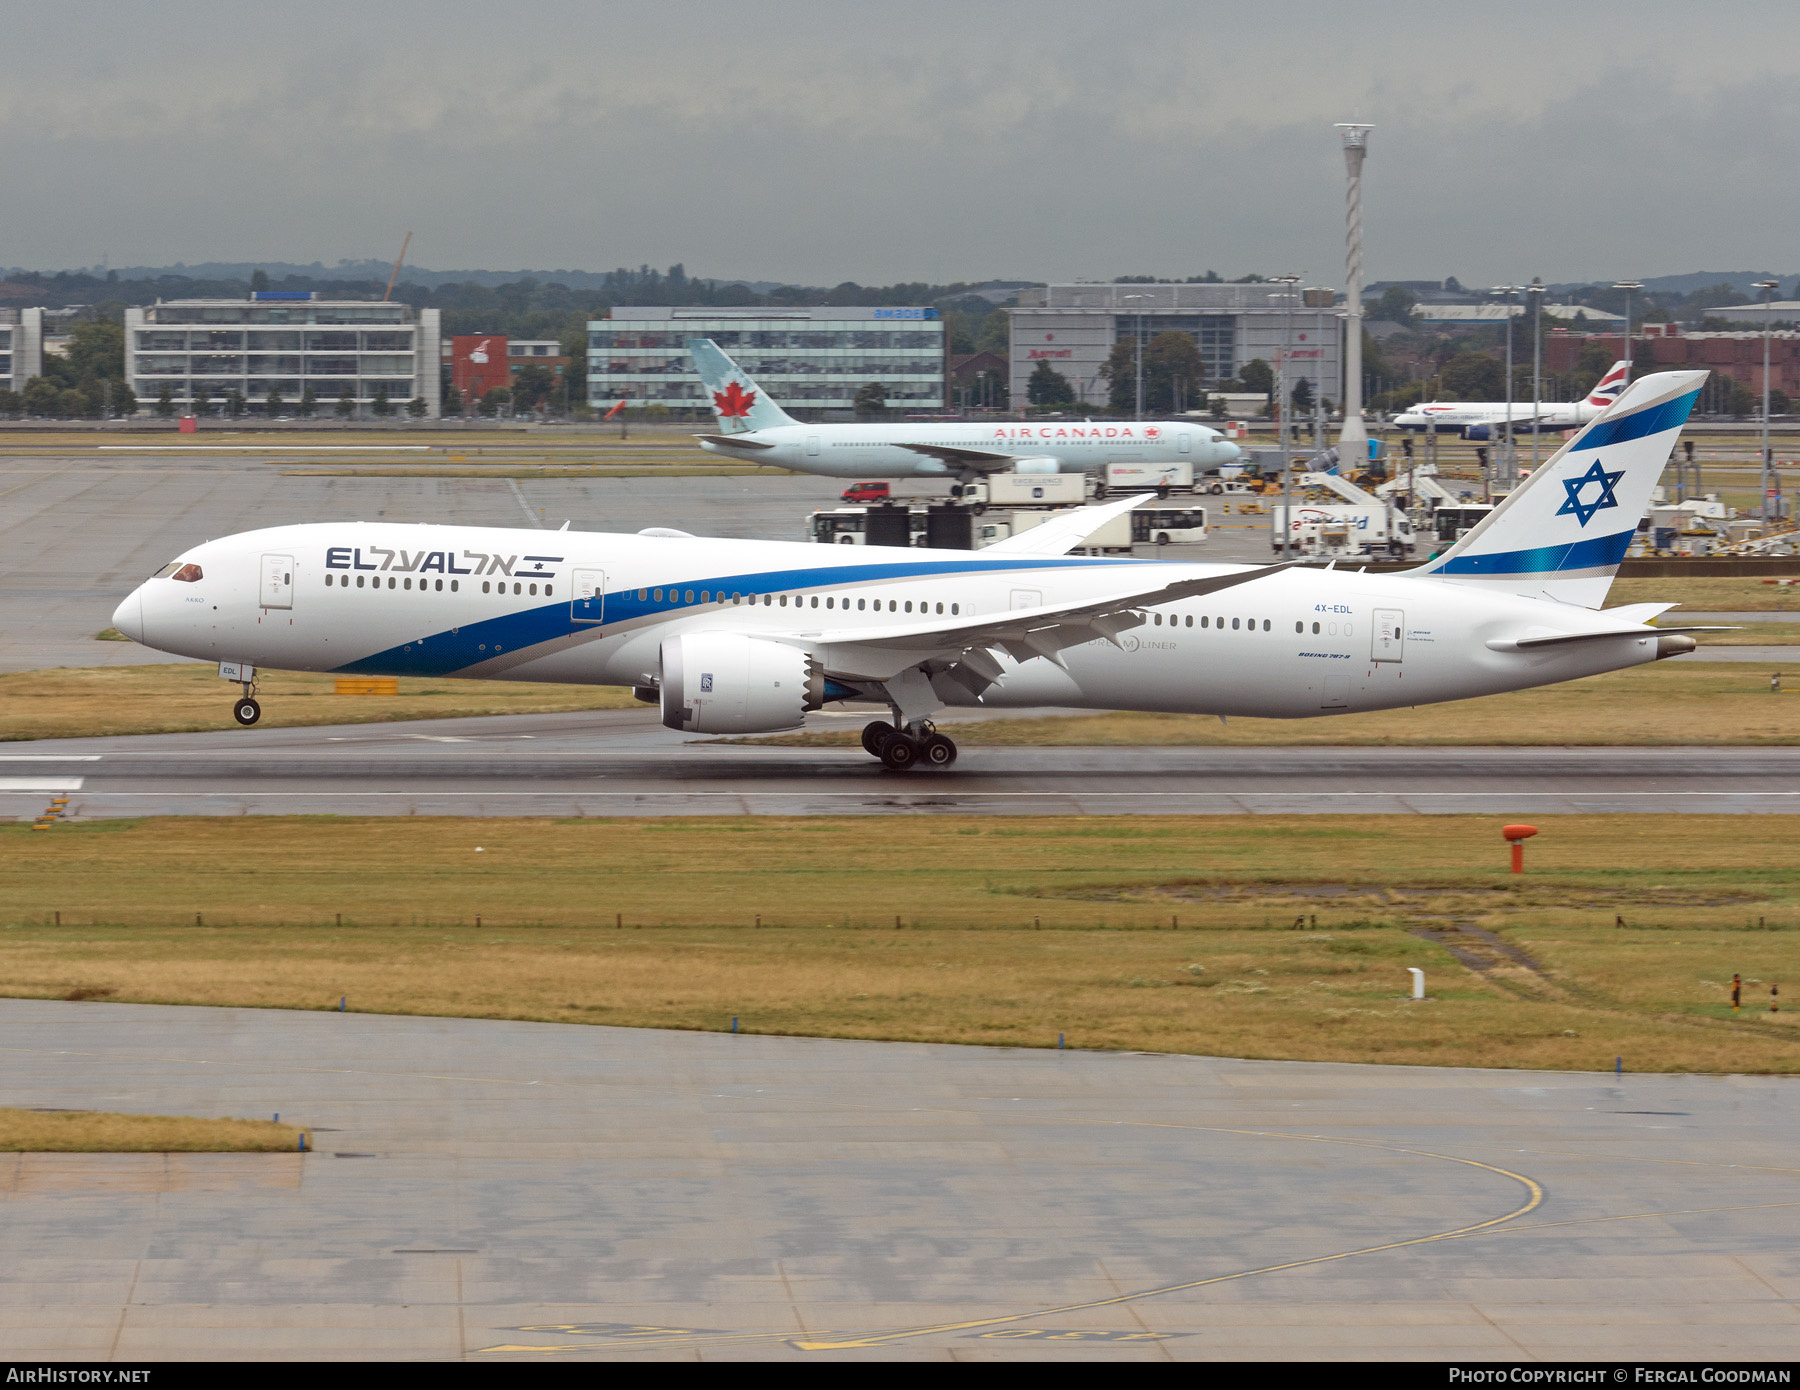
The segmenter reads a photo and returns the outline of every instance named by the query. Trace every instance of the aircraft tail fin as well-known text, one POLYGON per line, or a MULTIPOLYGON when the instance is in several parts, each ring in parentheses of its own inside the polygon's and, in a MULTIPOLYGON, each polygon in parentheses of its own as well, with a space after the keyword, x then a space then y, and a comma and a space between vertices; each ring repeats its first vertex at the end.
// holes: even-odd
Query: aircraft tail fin
POLYGON ((1626 386, 1629 373, 1629 362, 1621 358, 1613 364, 1584 399, 1584 403, 1591 406, 1607 406, 1616 401, 1626 386))
POLYGON ((709 338, 695 337, 687 339, 687 347, 710 398, 709 403, 721 432, 726 434, 741 433, 798 423, 784 411, 724 352, 709 338))
POLYGON ((1410 573, 1596 608, 1601 605, 1707 375, 1703 370, 1650 374, 1624 388, 1623 393, 1444 554, 1410 573))

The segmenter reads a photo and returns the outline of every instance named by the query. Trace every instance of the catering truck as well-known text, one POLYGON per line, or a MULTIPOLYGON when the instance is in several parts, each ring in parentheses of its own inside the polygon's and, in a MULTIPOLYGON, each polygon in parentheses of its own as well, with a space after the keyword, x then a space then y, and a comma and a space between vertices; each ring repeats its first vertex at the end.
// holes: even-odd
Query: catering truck
POLYGON ((1390 555, 1395 557, 1412 556, 1416 543, 1410 521, 1399 507, 1388 504, 1298 504, 1290 509, 1278 503, 1271 507, 1271 545, 1277 556, 1282 552, 1284 530, 1295 553, 1323 557, 1344 557, 1390 555))
POLYGON ((971 506, 979 513, 987 507, 1062 507, 1082 505, 1085 501, 1086 475, 1077 473, 1051 474, 994 473, 981 480, 951 487, 952 496, 971 506))

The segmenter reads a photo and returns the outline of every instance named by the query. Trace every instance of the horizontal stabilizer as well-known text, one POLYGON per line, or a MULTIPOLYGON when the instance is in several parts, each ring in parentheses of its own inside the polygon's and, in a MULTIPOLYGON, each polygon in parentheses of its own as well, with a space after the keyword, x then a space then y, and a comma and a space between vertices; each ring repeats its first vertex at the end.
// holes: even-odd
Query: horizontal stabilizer
POLYGON ((1623 637, 1647 638, 1708 632, 1732 631, 1738 629, 1726 626, 1683 626, 1679 627, 1627 627, 1575 633, 1548 633, 1517 638, 1495 638, 1485 642, 1488 649, 1496 651, 1522 651, 1558 645, 1623 637))
POLYGON ((778 447, 773 444, 737 436, 712 434, 695 436, 704 443, 745 451, 766 450, 778 447))

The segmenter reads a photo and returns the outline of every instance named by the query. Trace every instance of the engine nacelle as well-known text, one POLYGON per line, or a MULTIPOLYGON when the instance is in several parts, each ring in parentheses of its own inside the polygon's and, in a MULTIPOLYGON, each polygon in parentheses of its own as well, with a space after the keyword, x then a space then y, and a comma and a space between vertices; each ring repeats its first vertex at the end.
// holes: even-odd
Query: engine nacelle
POLYGON ((807 710, 820 708, 826 683, 818 661, 803 650, 781 643, 737 633, 701 632, 668 637, 660 646, 662 724, 686 732, 713 733, 773 732, 799 727, 807 710))
POLYGON ((1471 441, 1483 442, 1490 441, 1494 436, 1494 427, 1486 425, 1471 425, 1465 427, 1462 433, 1464 438, 1471 441))
POLYGON ((1028 457, 1015 459, 1011 471, 1017 474, 1028 475, 1056 474, 1060 472, 1060 461, 1054 457, 1028 457))

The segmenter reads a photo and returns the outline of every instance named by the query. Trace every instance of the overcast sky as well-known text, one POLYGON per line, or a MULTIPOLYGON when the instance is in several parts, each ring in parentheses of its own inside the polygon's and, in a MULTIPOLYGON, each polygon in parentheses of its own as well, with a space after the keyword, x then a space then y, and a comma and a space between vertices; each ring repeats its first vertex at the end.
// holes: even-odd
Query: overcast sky
POLYGON ((1800 264, 1800 8, 1790 0, 1593 0, 1464 4, 1323 0, 846 3, 562 0, 358 0, 274 7, 212 0, 10 0, 0 165, 6 207, 0 263, 42 267, 390 257, 413 228, 412 261, 438 269, 687 264, 690 273, 813 283, 1300 272, 1313 282, 1342 285, 1342 161, 1334 121, 1374 122, 1365 191, 1367 277, 1571 280, 1800 264))

